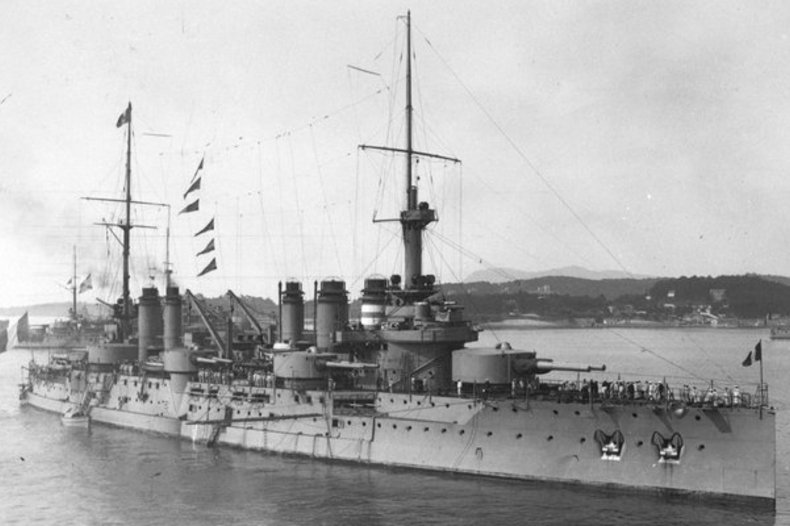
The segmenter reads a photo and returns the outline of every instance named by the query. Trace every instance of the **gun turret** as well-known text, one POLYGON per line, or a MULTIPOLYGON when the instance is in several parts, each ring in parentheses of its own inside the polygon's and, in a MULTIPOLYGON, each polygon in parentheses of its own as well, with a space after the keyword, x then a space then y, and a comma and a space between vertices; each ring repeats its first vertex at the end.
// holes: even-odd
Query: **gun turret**
POLYGON ((605 365, 598 366, 562 363, 556 363, 550 359, 537 358, 536 352, 515 350, 505 343, 495 349, 463 349, 454 352, 452 356, 453 378, 464 383, 474 383, 509 384, 515 377, 540 375, 553 371, 589 372, 606 370, 605 365))

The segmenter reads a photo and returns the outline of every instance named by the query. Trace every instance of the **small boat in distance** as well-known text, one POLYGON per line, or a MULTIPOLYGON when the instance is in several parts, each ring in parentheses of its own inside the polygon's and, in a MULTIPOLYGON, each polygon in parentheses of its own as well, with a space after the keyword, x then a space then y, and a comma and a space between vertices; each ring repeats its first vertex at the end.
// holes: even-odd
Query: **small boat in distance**
POLYGON ((770 340, 790 340, 790 326, 777 326, 771 328, 770 335, 770 340))

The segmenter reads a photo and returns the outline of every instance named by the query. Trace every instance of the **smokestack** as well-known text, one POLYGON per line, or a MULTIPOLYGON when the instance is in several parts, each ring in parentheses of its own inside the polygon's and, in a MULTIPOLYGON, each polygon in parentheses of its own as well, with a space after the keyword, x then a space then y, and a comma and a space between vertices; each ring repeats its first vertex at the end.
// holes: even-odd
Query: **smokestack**
POLYGON ((280 342, 299 341, 302 337, 304 325, 304 303, 303 294, 300 282, 285 282, 285 289, 282 293, 281 298, 281 319, 280 323, 281 327, 280 342))
POLYGON ((336 331, 342 330, 348 322, 348 300, 344 281, 330 280, 322 281, 317 300, 316 339, 316 345, 319 350, 328 350, 335 342, 336 331))
POLYGON ((156 344, 157 337, 161 336, 162 327, 161 318, 161 310, 160 299, 158 295, 158 290, 154 287, 143 289, 138 304, 138 362, 143 363, 148 359, 148 348, 156 344))
POLYGON ((164 335, 163 342, 165 350, 169 350, 181 346, 182 328, 182 302, 178 287, 168 287, 165 298, 164 319, 164 335))

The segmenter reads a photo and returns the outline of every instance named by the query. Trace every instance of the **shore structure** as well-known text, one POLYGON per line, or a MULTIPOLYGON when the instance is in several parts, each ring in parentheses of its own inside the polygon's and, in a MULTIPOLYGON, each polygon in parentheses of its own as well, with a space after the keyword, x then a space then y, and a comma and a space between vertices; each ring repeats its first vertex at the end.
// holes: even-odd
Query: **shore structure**
POLYGON ((212 349, 199 349, 183 326, 183 299, 177 287, 168 285, 162 298, 155 287, 144 288, 134 311, 128 291, 128 266, 124 267, 125 292, 119 311, 120 331, 116 340, 56 354, 45 364, 29 363, 21 390, 22 402, 45 410, 89 416, 91 421, 158 433, 190 441, 333 460, 508 478, 603 486, 624 490, 738 499, 775 506, 775 415, 764 397, 695 400, 686 389, 661 382, 640 390, 638 382, 598 382, 593 375, 605 366, 560 363, 502 344, 494 348, 465 348, 479 335, 458 305, 442 300, 435 278, 422 270, 422 237, 427 226, 437 219, 435 210, 420 200, 411 171, 417 157, 449 158, 414 150, 412 143, 411 60, 410 18, 407 14, 406 138, 403 147, 363 146, 405 156, 405 206, 399 216, 405 256, 402 275, 369 277, 364 283, 360 320, 348 319, 348 293, 344 281, 328 280, 313 284, 314 330, 305 330, 305 294, 301 282, 287 281, 278 287, 279 311, 276 341, 259 340, 255 346, 244 347, 227 332, 224 343, 212 349), (572 385, 540 381, 540 376, 552 371, 573 371, 589 380, 572 385))

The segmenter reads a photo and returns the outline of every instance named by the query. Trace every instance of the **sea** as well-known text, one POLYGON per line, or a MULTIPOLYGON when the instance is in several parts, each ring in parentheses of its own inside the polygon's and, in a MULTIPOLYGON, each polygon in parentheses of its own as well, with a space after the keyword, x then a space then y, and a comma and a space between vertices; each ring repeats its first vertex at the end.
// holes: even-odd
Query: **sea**
MULTIPOLYGON (((790 524, 790 386, 786 376, 790 366, 790 341, 771 341, 766 328, 633 328, 623 327, 576 329, 537 328, 527 323, 516 322, 487 328, 473 346, 491 346, 500 342, 566 363, 606 365, 606 373, 595 374, 598 379, 666 380, 672 387, 684 384, 708 385, 712 380, 719 389, 738 385, 745 393, 755 388, 760 376, 760 361, 746 367, 741 364, 758 342, 762 341, 762 364, 772 406, 777 410, 776 511, 742 505, 566 485, 516 481, 340 463, 221 447, 213 448, 176 439, 95 424, 88 428, 62 426, 58 415, 19 405, 18 394, 22 366, 31 359, 30 351, 10 350, 0 355, 0 524, 115 525, 354 525, 493 524, 637 526, 658 524, 691 525, 790 524)), ((546 379, 577 379, 576 373, 549 373, 546 379)))

